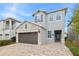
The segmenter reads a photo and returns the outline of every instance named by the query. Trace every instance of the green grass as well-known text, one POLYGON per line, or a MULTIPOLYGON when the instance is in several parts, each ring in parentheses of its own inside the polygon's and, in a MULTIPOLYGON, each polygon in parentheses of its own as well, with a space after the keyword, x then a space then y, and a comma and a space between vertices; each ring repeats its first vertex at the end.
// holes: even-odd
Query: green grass
POLYGON ((0 40, 0 46, 11 45, 9 44, 13 44, 16 43, 11 40, 0 40))
POLYGON ((70 50, 73 54, 75 56, 79 56, 79 45, 78 44, 79 42, 77 42, 74 40, 66 40, 65 43, 66 45, 70 50))

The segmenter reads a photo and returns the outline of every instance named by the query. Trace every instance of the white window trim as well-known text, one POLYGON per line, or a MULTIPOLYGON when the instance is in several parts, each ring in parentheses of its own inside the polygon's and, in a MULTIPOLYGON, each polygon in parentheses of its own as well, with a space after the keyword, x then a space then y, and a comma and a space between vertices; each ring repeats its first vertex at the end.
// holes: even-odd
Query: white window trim
POLYGON ((52 38, 52 31, 48 31, 48 38, 52 38), (50 32, 50 33, 49 34, 49 32, 50 32))
POLYGON ((53 21, 54 17, 53 13, 52 15, 51 13, 49 16, 49 21, 52 21, 53 21), (51 19, 52 19, 53 20, 51 20, 51 19))
POLYGON ((56 16, 55 14, 56 17, 55 16, 56 19, 57 20, 61 20, 61 15, 61 13, 56 13, 56 16), (57 19, 58 16, 59 18, 60 16, 60 19, 57 19))
POLYGON ((41 22, 43 22, 43 15, 41 15, 41 22))

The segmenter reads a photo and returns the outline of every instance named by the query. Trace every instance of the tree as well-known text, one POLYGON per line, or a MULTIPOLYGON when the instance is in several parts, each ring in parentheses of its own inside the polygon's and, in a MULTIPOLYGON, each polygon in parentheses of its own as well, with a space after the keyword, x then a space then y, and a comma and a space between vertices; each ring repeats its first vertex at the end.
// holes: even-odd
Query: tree
POLYGON ((79 32, 79 9, 75 9, 72 17, 72 26, 75 33, 78 38, 79 32))
POLYGON ((73 28, 77 35, 78 33, 79 35, 79 9, 75 9, 77 10, 74 10, 74 13, 72 19, 72 24, 73 28))

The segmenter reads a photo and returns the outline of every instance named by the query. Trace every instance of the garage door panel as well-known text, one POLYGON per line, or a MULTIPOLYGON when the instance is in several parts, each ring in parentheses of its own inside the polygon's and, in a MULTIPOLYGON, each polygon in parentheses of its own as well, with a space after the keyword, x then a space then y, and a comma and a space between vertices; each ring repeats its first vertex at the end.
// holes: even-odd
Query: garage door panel
POLYGON ((19 37, 18 35, 19 39, 19 42, 24 43, 34 44, 38 44, 38 33, 37 32, 33 32, 31 33, 19 33, 19 37))

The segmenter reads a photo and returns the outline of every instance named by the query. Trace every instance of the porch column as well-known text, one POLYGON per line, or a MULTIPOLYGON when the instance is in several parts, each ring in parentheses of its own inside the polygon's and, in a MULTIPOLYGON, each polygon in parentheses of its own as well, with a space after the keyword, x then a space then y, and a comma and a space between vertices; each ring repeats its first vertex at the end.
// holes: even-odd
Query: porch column
POLYGON ((12 30, 12 22, 13 21, 9 20, 9 29, 12 30))
POLYGON ((12 22, 13 21, 9 20, 9 28, 10 32, 9 37, 11 40, 11 34, 12 26, 12 22))
POLYGON ((5 39, 5 32, 4 34, 5 26, 5 21, 3 21, 3 30, 2 28, 3 32, 2 35, 2 39, 5 39))

